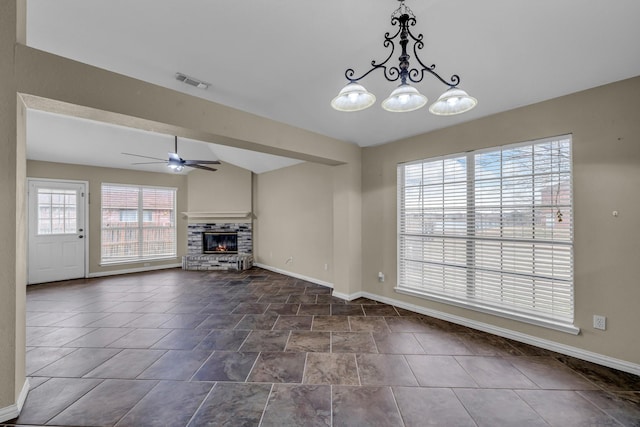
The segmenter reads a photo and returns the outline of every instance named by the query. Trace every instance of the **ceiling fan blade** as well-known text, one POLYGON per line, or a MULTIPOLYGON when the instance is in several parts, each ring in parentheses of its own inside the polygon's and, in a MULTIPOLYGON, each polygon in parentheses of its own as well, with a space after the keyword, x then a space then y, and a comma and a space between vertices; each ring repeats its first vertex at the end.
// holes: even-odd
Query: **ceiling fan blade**
POLYGON ((194 168, 200 169, 202 170, 213 171, 217 171, 217 169, 204 166, 196 164, 191 164, 189 165, 185 165, 194 168))
POLYGON ((186 165, 201 164, 221 164, 220 161, 216 160, 184 160, 184 164, 186 165))
POLYGON ((151 159, 163 161, 165 160, 163 159, 147 156, 141 155, 129 153, 122 152, 121 154, 126 155, 139 157, 151 159))
POLYGON ((131 163, 131 165, 137 165, 154 164, 165 164, 168 162, 164 161, 159 161, 157 162, 143 162, 131 163))

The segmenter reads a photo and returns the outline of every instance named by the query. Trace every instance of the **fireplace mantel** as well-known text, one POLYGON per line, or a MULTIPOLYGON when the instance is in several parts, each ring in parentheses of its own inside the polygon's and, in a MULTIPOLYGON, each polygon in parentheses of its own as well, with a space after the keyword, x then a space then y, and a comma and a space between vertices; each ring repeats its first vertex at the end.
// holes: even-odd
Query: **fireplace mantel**
POLYGON ((225 212, 182 212, 180 213, 190 219, 209 219, 232 218, 236 218, 243 219, 250 218, 252 213, 248 211, 229 211, 225 212))

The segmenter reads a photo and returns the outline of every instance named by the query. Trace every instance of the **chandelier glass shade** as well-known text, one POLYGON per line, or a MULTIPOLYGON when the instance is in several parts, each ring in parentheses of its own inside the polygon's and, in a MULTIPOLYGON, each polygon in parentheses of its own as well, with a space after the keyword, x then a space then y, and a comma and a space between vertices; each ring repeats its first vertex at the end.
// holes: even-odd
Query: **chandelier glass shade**
POLYGON ((464 90, 455 87, 448 90, 439 97, 438 100, 429 107, 430 112, 437 115, 451 115, 460 114, 470 110, 476 106, 477 100, 467 94, 464 90))
POLYGON ((336 110, 343 111, 357 111, 368 108, 375 103, 376 97, 365 89, 362 85, 353 82, 346 85, 333 100, 331 104, 336 110))
POLYGON ((402 84, 393 90, 389 97, 382 102, 383 109, 393 112, 404 112, 413 111, 423 107, 428 101, 427 97, 419 93, 417 89, 408 84, 402 84))
POLYGON ((448 81, 435 72, 435 64, 426 66, 418 56, 418 51, 424 47, 423 34, 413 35, 409 29, 416 24, 415 14, 404 4, 404 0, 399 0, 400 6, 391 14, 391 24, 399 28, 392 36, 390 32, 385 33, 384 46, 392 50, 384 61, 379 63, 375 60, 371 62, 372 68, 355 78, 355 71, 349 67, 345 72, 348 83, 330 103, 333 108, 340 111, 351 112, 363 110, 374 104, 376 99, 375 95, 367 91, 359 81, 375 70, 382 69, 385 78, 389 81, 394 82, 400 80, 400 85, 382 102, 382 106, 385 110, 393 112, 407 112, 416 110, 426 105, 429 100, 409 83, 420 83, 426 74, 430 74, 442 83, 449 87, 428 110, 435 115, 453 115, 463 113, 475 107, 477 103, 476 99, 470 96, 463 90, 458 88, 460 77, 454 73, 448 81), (418 65, 410 69, 408 49, 409 42, 413 43, 412 48, 413 56, 418 65), (398 45, 400 49, 399 62, 397 66, 388 64, 398 45))

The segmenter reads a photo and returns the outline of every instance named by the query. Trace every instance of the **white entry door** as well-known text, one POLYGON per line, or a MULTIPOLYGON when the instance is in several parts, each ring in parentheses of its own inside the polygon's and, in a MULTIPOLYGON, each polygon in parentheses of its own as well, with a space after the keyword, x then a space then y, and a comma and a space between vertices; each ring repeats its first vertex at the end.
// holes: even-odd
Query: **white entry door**
POLYGON ((41 180, 29 179, 28 184, 28 209, 29 213, 28 238, 28 284, 32 284, 85 277, 85 264, 87 235, 85 224, 85 206, 86 182, 41 180))

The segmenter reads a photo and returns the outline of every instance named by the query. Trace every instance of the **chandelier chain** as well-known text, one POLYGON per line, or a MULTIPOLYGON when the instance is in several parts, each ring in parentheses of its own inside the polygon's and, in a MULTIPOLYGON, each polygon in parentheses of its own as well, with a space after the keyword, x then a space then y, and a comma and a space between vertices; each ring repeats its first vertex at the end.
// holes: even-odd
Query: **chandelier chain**
POLYGON ((416 18, 413 12, 409 7, 405 5, 405 1, 403 0, 398 0, 400 1, 400 5, 391 15, 391 19, 396 18, 405 14, 409 15, 414 21, 413 25, 415 25, 415 21, 416 18))

